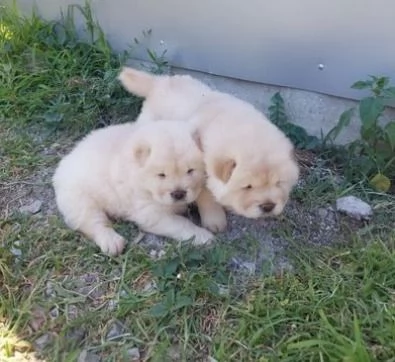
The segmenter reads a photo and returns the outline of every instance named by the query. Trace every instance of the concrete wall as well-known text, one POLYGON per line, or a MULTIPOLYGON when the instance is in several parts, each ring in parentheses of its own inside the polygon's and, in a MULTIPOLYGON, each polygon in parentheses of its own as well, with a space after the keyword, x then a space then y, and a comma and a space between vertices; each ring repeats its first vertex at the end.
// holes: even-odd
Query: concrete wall
MULTIPOLYGON (((329 1, 311 0, 201 0, 197 1, 175 0, 92 0, 93 9, 101 25, 116 49, 123 50, 131 43, 134 37, 141 35, 142 30, 152 29, 152 35, 147 41, 150 48, 159 52, 163 49, 168 49, 167 56, 173 66, 256 82, 302 89, 350 98, 358 97, 362 94, 350 89, 351 84, 369 74, 383 74, 395 77, 395 20, 395 2, 391 0, 333 0, 329 1)), ((17 0, 18 4, 27 10, 35 2, 43 16, 50 19, 58 17, 60 8, 73 3, 83 4, 83 0, 17 0)))

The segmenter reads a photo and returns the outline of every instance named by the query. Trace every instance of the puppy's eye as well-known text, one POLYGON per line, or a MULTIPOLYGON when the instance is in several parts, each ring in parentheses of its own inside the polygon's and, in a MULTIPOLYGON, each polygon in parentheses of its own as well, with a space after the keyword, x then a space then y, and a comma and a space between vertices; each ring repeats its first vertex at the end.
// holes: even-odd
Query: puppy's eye
POLYGON ((162 179, 164 179, 166 177, 165 173, 159 173, 157 176, 162 179))
POLYGON ((192 169, 188 169, 187 174, 190 175, 194 173, 194 169, 190 168, 192 169))
POLYGON ((248 185, 242 188, 245 190, 247 190, 252 189, 252 185, 248 185))

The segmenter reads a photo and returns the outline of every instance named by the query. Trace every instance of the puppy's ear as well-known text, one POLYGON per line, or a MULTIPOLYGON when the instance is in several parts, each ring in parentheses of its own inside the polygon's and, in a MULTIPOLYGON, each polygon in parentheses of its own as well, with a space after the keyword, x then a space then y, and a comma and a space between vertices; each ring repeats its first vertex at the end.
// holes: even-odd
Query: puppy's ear
POLYGON ((203 149, 201 140, 198 130, 195 130, 192 134, 192 138, 195 143, 201 152, 203 152, 203 149))
POLYGON ((134 149, 133 150, 133 154, 134 158, 141 167, 143 167, 145 164, 151 153, 151 149, 149 145, 145 144, 139 144, 141 145, 136 145, 134 149))
POLYGON ((231 159, 220 159, 215 161, 214 166, 214 172, 215 176, 223 182, 225 183, 229 181, 229 180, 232 175, 233 171, 236 166, 236 164, 235 160, 231 159))

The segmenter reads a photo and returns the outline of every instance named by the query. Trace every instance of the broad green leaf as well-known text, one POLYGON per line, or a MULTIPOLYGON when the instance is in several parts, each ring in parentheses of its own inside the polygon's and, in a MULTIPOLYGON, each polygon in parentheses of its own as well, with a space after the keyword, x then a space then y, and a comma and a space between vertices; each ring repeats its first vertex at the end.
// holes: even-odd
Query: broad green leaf
POLYGON ((360 117, 363 125, 365 129, 369 129, 373 127, 378 118, 384 110, 384 106, 380 98, 373 97, 368 97, 361 100, 359 107, 360 117))
POLYGON ((358 81, 354 83, 351 87, 351 88, 356 89, 366 89, 371 87, 373 83, 374 82, 370 80, 368 81, 358 81))
POLYGON ((338 136, 350 123, 352 115, 354 111, 353 107, 343 112, 340 117, 338 122, 328 133, 325 137, 324 142, 328 141, 328 140, 332 142, 335 141, 338 136))
POLYGON ((377 191, 382 192, 388 192, 391 186, 391 182, 388 177, 380 173, 379 173, 375 175, 370 181, 371 186, 377 191))
POLYGON ((389 87, 383 90, 383 95, 386 97, 391 98, 395 98, 395 87, 389 87))
POLYGON ((168 289, 165 295, 166 304, 169 308, 175 304, 176 296, 176 292, 174 288, 169 288, 171 289, 168 289))
POLYGON ((390 78, 388 77, 380 77, 375 80, 375 86, 379 89, 381 90, 389 84, 390 78))
POLYGON ((392 149, 394 149, 395 151, 395 121, 391 121, 385 126, 384 130, 387 136, 392 149))
POLYGON ((195 249, 190 251, 189 251, 187 255, 186 256, 186 260, 189 261, 204 261, 204 255, 203 255, 201 250, 195 249))
POLYGON ((206 287, 209 293, 211 293, 213 295, 218 296, 220 293, 220 289, 217 283, 212 280, 208 280, 207 283, 206 287))
POLYGON ((166 316, 168 314, 169 310, 168 306, 161 302, 155 305, 149 310, 149 314, 154 317, 156 317, 158 318, 166 316))
POLYGON ((180 264, 180 261, 178 257, 175 258, 166 262, 166 264, 164 264, 164 277, 169 277, 173 276, 176 272, 180 264))
POLYGON ((269 117, 272 122, 278 126, 280 126, 285 125, 288 121, 287 116, 285 110, 284 100, 283 99, 279 92, 277 92, 272 96, 271 100, 271 104, 269 107, 269 117))
POLYGON ((179 309, 184 307, 193 305, 193 299, 189 296, 185 296, 181 295, 176 298, 176 302, 174 306, 174 309, 179 309))

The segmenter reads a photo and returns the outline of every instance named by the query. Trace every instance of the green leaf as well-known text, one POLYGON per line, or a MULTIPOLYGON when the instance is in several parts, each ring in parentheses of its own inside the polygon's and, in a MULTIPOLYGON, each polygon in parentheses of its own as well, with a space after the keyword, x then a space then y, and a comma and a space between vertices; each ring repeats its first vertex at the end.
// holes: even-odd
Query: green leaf
POLYGON ((178 309, 189 306, 193 305, 194 302, 192 298, 189 296, 188 296, 181 295, 176 298, 176 302, 174 306, 174 309, 178 309))
POLYGON ((175 258, 167 262, 164 266, 164 271, 163 269, 164 275, 162 276, 166 277, 170 277, 173 276, 176 272, 180 264, 180 261, 178 257, 175 258))
POLYGON ((385 77, 380 77, 375 80, 375 87, 376 87, 380 90, 381 90, 389 84, 390 79, 391 78, 383 76, 385 77))
POLYGON ((384 128, 384 130, 387 136, 387 137, 392 149, 395 149, 395 121, 390 121, 384 128))
POLYGON ((195 250, 190 250, 186 256, 186 260, 189 261, 204 261, 204 256, 202 254, 201 250, 193 249, 195 250))
POLYGON ((378 118, 384 110, 384 106, 380 98, 373 97, 368 97, 361 100, 359 107, 359 111, 361 120, 364 128, 369 129, 373 127, 378 118))
POLYGON ((149 314, 154 317, 159 318, 166 316, 169 312, 169 307, 165 304, 161 302, 152 307, 149 311, 149 314))
POLYGON ((275 93, 271 99, 271 103, 272 103, 269 107, 269 117, 272 122, 278 126, 284 125, 288 122, 287 117, 285 110, 285 106, 284 101, 282 97, 278 91, 277 93, 275 93))
POLYGON ((354 109, 352 107, 351 109, 344 111, 341 115, 338 122, 328 133, 325 137, 324 142, 331 141, 331 142, 335 141, 338 136, 345 128, 349 126, 354 109))
POLYGON ((395 98, 395 87, 389 87, 383 90, 383 95, 388 98, 395 98))
POLYGON ((358 81, 354 83, 351 87, 351 88, 356 89, 365 89, 369 88, 373 85, 373 81, 369 80, 370 81, 358 81))
POLYGON ((388 177, 380 173, 379 173, 375 175, 370 181, 371 186, 377 191, 382 192, 388 192, 391 186, 391 182, 388 177))
POLYGON ((217 283, 216 283, 212 280, 208 280, 207 283, 206 287, 209 293, 215 296, 221 295, 220 294, 220 289, 217 283))

